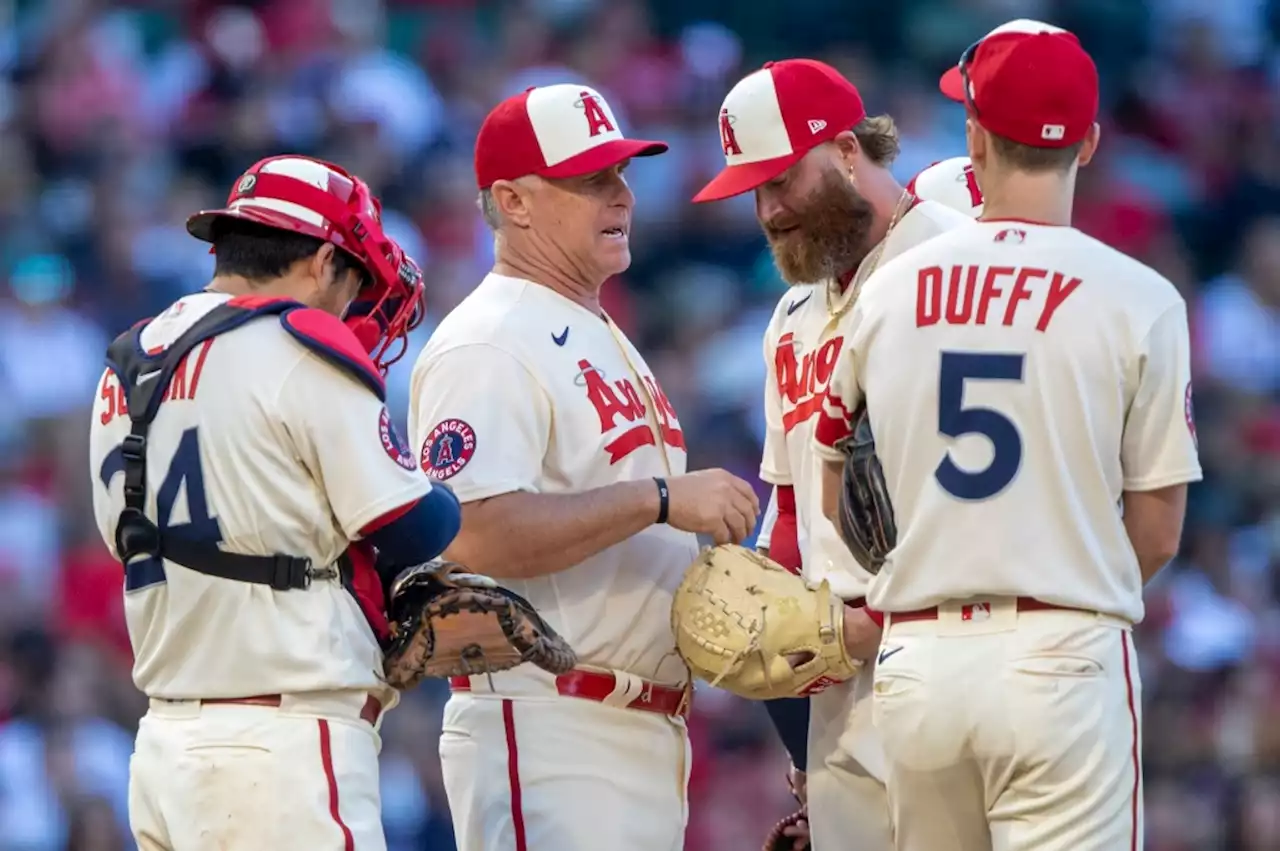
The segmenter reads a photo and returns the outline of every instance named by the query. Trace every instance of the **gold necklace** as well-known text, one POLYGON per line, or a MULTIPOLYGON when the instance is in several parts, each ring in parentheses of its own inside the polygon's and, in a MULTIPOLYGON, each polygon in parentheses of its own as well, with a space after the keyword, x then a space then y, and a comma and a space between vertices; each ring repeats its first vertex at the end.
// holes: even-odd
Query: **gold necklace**
POLYGON ((847 299, 837 308, 833 303, 833 292, 836 282, 829 283, 826 288, 826 306, 830 322, 839 319, 853 306, 863 284, 876 269, 889 237, 901 218, 912 206, 911 202, 915 200, 909 189, 905 189, 896 204, 884 237, 859 265, 849 286, 852 291, 847 299))

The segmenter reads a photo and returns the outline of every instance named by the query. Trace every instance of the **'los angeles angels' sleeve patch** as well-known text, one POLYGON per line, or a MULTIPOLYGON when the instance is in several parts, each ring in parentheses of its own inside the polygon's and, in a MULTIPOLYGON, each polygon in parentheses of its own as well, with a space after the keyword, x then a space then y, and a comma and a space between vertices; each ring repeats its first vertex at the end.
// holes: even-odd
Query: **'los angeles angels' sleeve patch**
POLYGON ((384 450, 388 456, 404 469, 412 471, 417 469, 417 464, 410 447, 400 436, 391 420, 388 410, 384 405, 380 414, 379 423, 380 440, 384 450))
POLYGON ((475 454, 477 440, 475 432, 467 422, 459 419, 446 419, 437 424, 428 435, 423 444, 420 457, 422 469, 430 476, 439 480, 445 480, 451 478, 463 469, 475 454))

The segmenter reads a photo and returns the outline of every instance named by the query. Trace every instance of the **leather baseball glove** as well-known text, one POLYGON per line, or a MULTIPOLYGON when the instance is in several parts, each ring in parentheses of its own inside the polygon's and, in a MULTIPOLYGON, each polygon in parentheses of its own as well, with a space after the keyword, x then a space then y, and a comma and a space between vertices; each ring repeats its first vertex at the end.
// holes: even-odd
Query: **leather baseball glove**
POLYGON ((809 833, 807 822, 807 808, 802 807, 799 811, 779 821, 766 837, 762 851, 803 851, 810 848, 809 833))
POLYGON ((470 573, 461 565, 441 558, 403 570, 391 585, 388 608, 392 636, 384 654, 384 675, 388 684, 398 689, 410 689, 426 677, 440 678, 504 671, 528 661, 554 674, 566 673, 577 664, 576 654, 525 599, 486 577, 470 573))
POLYGON ((673 599, 672 622, 678 650, 695 676, 744 698, 758 700, 809 695, 856 675, 862 663, 849 657, 843 639, 843 602, 831 592, 826 582, 811 590, 802 579, 760 553, 729 543, 704 550, 688 570, 673 599))
POLYGON ((875 450, 875 440, 871 430, 867 409, 864 403, 855 414, 853 432, 840 447, 846 454, 838 510, 838 533, 860 565, 873 575, 880 571, 888 554, 896 544, 897 533, 895 517, 881 465, 875 450))

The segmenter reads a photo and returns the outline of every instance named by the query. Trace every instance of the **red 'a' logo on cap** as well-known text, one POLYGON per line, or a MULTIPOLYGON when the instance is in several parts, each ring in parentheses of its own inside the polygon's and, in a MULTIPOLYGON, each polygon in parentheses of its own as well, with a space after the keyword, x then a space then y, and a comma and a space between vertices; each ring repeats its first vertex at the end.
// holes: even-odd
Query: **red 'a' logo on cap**
POLYGON ((589 135, 593 138, 603 131, 615 132, 615 128, 594 94, 584 90, 580 95, 580 102, 589 125, 589 135))
POLYGON ((737 140, 732 125, 735 119, 728 113, 727 109, 722 109, 719 120, 723 151, 726 156, 733 154, 741 156, 742 152, 737 140))

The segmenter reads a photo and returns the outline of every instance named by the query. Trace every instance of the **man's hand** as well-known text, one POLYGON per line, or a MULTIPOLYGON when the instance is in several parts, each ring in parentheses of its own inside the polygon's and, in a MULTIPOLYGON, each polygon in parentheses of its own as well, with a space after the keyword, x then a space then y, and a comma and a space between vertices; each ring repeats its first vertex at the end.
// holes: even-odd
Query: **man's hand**
POLYGON ((752 533, 760 512, 759 500, 750 484, 722 469, 708 469, 668 479, 669 497, 668 524, 680 530, 711 535, 716 544, 739 543, 752 533))
POLYGON ((792 840, 791 848, 795 851, 803 851, 810 848, 810 835, 806 806, 802 811, 802 817, 783 828, 782 835, 792 840))
POLYGON ((846 606, 843 615, 843 631, 845 646, 848 653, 853 659, 869 660, 875 657, 878 651, 882 636, 882 628, 869 617, 863 608, 853 608, 846 606))
POLYGON ((806 806, 799 811, 778 822, 767 836, 763 845, 763 851, 805 851, 810 848, 810 836, 806 806))

